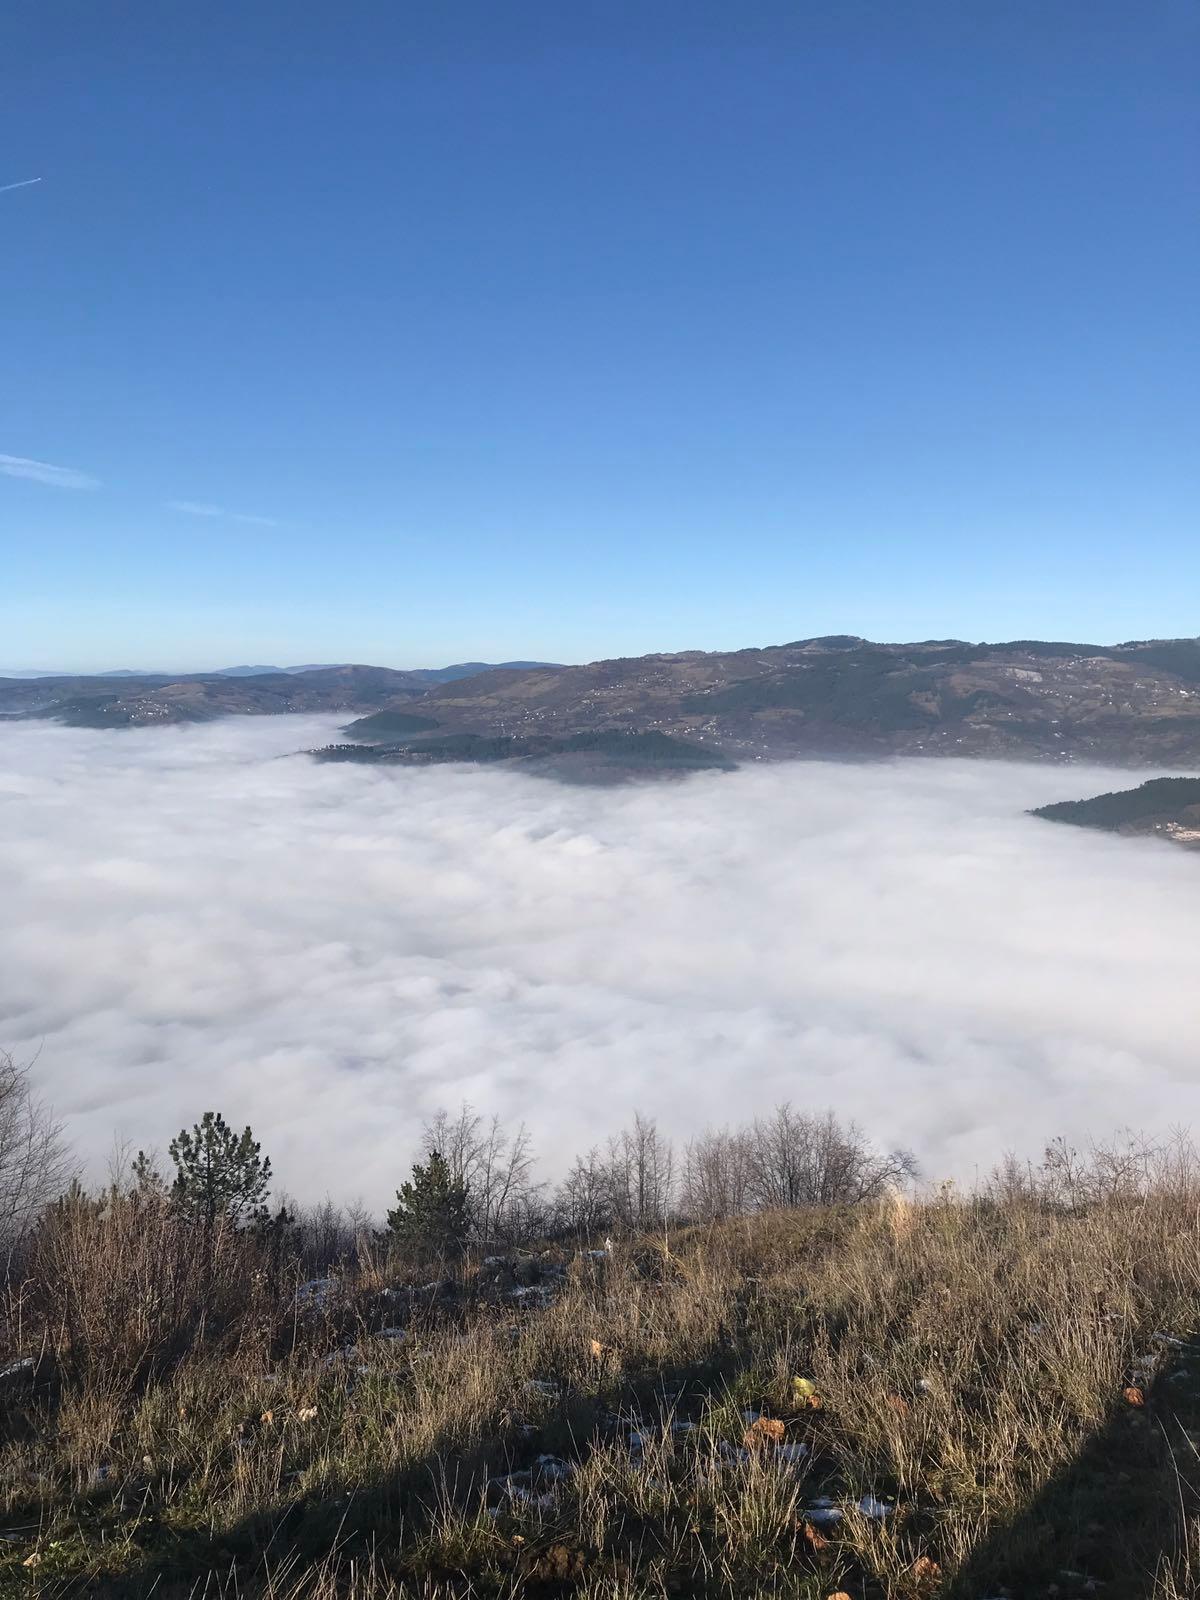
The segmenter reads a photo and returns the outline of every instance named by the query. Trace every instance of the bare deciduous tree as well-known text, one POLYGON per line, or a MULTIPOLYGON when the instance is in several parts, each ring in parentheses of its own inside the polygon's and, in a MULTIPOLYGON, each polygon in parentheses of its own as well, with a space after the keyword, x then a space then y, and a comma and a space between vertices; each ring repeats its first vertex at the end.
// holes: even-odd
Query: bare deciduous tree
POLYGON ((427 1156, 436 1150, 444 1158, 454 1182, 466 1188, 472 1237, 482 1240, 513 1240, 523 1235, 539 1187, 532 1182, 533 1159, 530 1136, 523 1123, 511 1134, 494 1115, 488 1123, 465 1101, 456 1116, 440 1109, 423 1129, 423 1147, 427 1156))
POLYGON ((756 1121, 751 1129, 752 1165, 749 1189, 757 1208, 809 1205, 860 1204, 880 1197, 890 1188, 910 1180, 917 1173, 915 1158, 907 1151, 877 1152, 855 1123, 841 1124, 831 1111, 819 1117, 799 1112, 784 1102, 765 1120, 756 1121))
POLYGON ((607 1156, 609 1202, 614 1220, 621 1228, 641 1230, 660 1226, 670 1214, 674 1190, 673 1150, 670 1142, 660 1134, 654 1121, 635 1112, 633 1126, 609 1141, 607 1156))
POLYGON ((751 1182, 753 1171, 753 1147, 749 1134, 743 1129, 708 1130, 687 1145, 684 1153, 680 1191, 680 1206, 685 1216, 699 1221, 712 1222, 743 1214, 751 1208, 751 1182))
POLYGON ((1178 1131, 1167 1141, 1155 1141, 1129 1131, 1105 1143, 1091 1143, 1082 1153, 1060 1136, 1045 1146, 1040 1165, 1020 1161, 1009 1152, 993 1171, 985 1192, 995 1201, 1024 1203, 1077 1211, 1117 1201, 1135 1202, 1166 1181, 1178 1192, 1195 1180, 1194 1153, 1187 1136, 1178 1131))
POLYGON ((609 1229, 613 1225, 608 1170, 598 1149, 594 1146, 586 1155, 577 1158, 556 1192, 554 1206, 556 1226, 564 1232, 581 1237, 592 1237, 609 1229))
POLYGON ((63 1188, 69 1177, 69 1157, 60 1127, 45 1104, 34 1095, 28 1069, 17 1064, 10 1055, 0 1053, 0 1250, 6 1258, 41 1210, 63 1188))

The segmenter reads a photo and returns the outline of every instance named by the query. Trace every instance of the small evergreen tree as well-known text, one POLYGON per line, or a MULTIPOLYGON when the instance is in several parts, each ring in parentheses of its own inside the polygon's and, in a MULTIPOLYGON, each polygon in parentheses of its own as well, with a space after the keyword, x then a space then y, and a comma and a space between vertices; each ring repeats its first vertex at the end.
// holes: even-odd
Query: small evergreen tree
POLYGON ((130 1167, 130 1176, 132 1180, 132 1193, 144 1200, 151 1197, 160 1198, 165 1194, 166 1186, 157 1166, 156 1158, 140 1150, 130 1167))
POLYGON ((190 1133, 184 1128, 171 1143, 168 1150, 177 1170, 171 1191, 173 1201, 187 1217, 201 1224, 209 1234, 221 1219, 235 1226, 264 1222, 271 1175, 271 1161, 261 1155, 261 1145, 254 1140, 249 1125, 239 1135, 230 1128, 219 1113, 208 1111, 190 1133))
POLYGON ((388 1229, 395 1238, 408 1247, 428 1255, 450 1255, 459 1253, 465 1244, 468 1232, 468 1196, 465 1184, 455 1180, 444 1157, 435 1150, 430 1153, 427 1165, 414 1164, 412 1177, 397 1193, 397 1205, 387 1215, 388 1229))

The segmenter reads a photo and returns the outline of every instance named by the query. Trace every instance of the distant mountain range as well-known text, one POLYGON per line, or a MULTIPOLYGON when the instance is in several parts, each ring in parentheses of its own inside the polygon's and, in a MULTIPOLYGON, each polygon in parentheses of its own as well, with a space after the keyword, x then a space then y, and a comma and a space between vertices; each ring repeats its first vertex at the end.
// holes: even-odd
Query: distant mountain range
MULTIPOLYGON (((281 667, 270 665, 243 665, 214 669, 209 672, 173 674, 165 670, 117 669, 90 675, 82 675, 36 669, 0 669, 0 683, 8 679, 74 679, 84 676, 90 681, 141 679, 174 680, 219 677, 249 677, 334 671, 348 664, 340 663, 326 663, 281 667)), ((555 664, 533 661, 510 661, 502 663, 471 662, 455 664, 441 668, 408 669, 411 675, 432 682, 444 682, 503 667, 523 669, 551 666, 555 664)))
POLYGON ((503 668, 483 663, 464 663, 437 669, 396 670, 388 668, 354 665, 284 669, 231 668, 211 673, 175 675, 120 671, 99 675, 0 677, 0 717, 51 718, 73 727, 118 727, 205 721, 232 714, 270 714, 369 710, 399 698, 421 697, 438 685, 503 670, 557 670, 545 663, 505 663, 503 668))
POLYGON ((1109 645, 1023 640, 992 644, 947 639, 885 645, 852 636, 830 636, 731 652, 680 652, 564 666, 521 662, 487 666, 477 663, 413 672, 350 664, 279 671, 236 668, 213 674, 0 679, 0 715, 53 718, 72 725, 111 727, 203 720, 232 713, 343 711, 367 716, 382 712, 420 722, 366 731, 373 743, 396 743, 417 735, 471 735, 486 739, 565 739, 598 732, 653 733, 688 742, 735 761, 802 756, 861 758, 901 755, 987 756, 1055 762, 1083 760, 1200 771, 1200 639, 1145 640, 1109 645))

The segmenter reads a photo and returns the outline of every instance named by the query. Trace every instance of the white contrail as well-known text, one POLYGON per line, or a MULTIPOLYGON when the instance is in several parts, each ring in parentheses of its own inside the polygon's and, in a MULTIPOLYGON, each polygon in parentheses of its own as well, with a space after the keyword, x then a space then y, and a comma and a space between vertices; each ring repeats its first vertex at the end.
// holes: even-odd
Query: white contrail
POLYGON ((0 193, 25 187, 40 183, 43 180, 39 177, 35 177, 27 180, 23 180, 3 185, 0 185, 0 193))

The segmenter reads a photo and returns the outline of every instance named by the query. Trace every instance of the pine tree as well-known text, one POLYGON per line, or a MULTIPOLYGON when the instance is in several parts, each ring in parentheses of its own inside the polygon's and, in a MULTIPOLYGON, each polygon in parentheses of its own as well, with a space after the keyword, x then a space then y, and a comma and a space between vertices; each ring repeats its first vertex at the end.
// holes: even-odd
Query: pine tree
POLYGON ((414 1165, 412 1177, 397 1193, 397 1206, 387 1214, 388 1229, 401 1243, 424 1254, 445 1256, 459 1253, 465 1244, 468 1231, 468 1196, 465 1184, 455 1180, 444 1157, 436 1150, 431 1152, 426 1166, 414 1165))
POLYGON ((221 1219, 235 1226, 265 1220, 266 1212, 264 1202, 269 1191, 271 1168, 270 1159, 261 1156, 261 1145, 255 1141, 248 1125, 239 1136, 227 1125, 220 1114, 208 1111, 190 1133, 184 1128, 171 1143, 168 1150, 177 1170, 171 1193, 173 1200, 183 1213, 211 1233, 221 1219))

